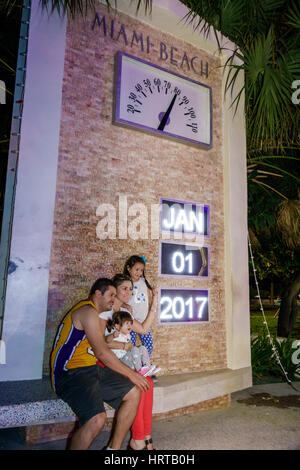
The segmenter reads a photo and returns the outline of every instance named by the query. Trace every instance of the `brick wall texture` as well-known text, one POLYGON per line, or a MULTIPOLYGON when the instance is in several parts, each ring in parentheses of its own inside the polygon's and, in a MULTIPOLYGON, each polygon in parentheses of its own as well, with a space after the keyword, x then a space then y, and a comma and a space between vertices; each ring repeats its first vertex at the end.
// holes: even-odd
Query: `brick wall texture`
MULTIPOLYGON (((70 307, 79 300, 87 297, 90 287, 96 278, 104 276, 110 277, 122 270, 125 259, 132 254, 144 255, 147 259, 146 274, 150 283, 159 287, 187 287, 208 288, 210 292, 210 322, 202 324, 181 325, 160 325, 156 321, 152 327, 154 346, 152 360, 163 368, 163 373, 202 371, 226 367, 225 297, 224 278, 224 215, 223 198, 222 113, 221 69, 219 59, 182 40, 140 22, 138 17, 132 18, 99 5, 98 12, 100 20, 105 15, 106 37, 104 33, 104 23, 93 26, 95 14, 91 12, 87 18, 68 22, 63 85, 58 170, 50 270, 48 307, 44 364, 44 372, 49 373, 49 356, 59 322, 70 307), (213 148, 206 150, 112 124, 114 81, 114 58, 117 51, 123 51, 212 87, 213 107, 213 148), (147 207, 149 215, 148 230, 151 235, 150 204, 159 204, 160 197, 210 205, 210 236, 206 243, 210 248, 210 279, 190 279, 158 277, 159 257, 159 239, 118 239, 118 212, 119 196, 126 196, 128 207, 135 203, 142 203, 147 207), (100 218, 96 213, 98 206, 104 203, 112 204, 117 210, 117 238, 102 240, 97 237, 96 228, 100 218), (187 58, 197 56, 208 63, 209 76, 201 76, 190 67, 187 60, 181 61, 185 53, 187 58), (134 31, 145 38, 150 36, 151 46, 150 51, 131 39, 134 31), (160 53, 160 42, 168 46, 169 60, 162 60, 160 53), (171 45, 173 49, 173 62, 169 58, 171 45)), ((128 215, 128 223, 136 219, 128 215)))

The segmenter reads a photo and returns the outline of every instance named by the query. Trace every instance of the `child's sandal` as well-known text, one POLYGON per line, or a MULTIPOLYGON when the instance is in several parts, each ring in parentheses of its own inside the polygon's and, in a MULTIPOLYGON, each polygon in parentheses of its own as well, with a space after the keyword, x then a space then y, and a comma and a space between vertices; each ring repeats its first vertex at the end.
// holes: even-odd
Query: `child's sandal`
MULTIPOLYGON (((148 446, 149 444, 153 444, 153 441, 151 437, 150 439, 146 439, 145 442, 147 448, 149 451, 148 446)), ((150 450, 156 450, 154 448, 150 450)))

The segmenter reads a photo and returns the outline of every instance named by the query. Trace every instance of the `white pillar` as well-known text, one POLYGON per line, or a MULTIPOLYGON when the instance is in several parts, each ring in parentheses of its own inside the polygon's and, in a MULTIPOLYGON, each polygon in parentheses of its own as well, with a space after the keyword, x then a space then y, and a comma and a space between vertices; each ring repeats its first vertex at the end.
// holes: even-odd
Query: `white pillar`
POLYGON ((11 267, 7 282, 2 338, 6 345, 6 365, 0 365, 0 381, 15 380, 38 379, 42 377, 42 373, 47 307, 49 271, 55 197, 60 122, 66 27, 66 20, 58 18, 56 13, 49 16, 45 13, 41 13, 38 0, 33 0, 30 20, 27 65, 17 180, 10 255, 11 267))

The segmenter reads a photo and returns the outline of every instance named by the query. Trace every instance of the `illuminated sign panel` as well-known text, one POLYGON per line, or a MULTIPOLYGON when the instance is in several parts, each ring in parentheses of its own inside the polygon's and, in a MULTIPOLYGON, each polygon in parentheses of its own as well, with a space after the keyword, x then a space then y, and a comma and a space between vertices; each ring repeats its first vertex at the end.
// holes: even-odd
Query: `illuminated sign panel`
POLYGON ((187 277, 208 277, 208 247, 204 246, 202 247, 194 245, 182 244, 160 241, 160 275, 178 276, 187 277))
POLYGON ((208 237, 209 235, 209 207, 205 205, 165 199, 161 199, 161 204, 162 208, 161 213, 161 231, 166 232, 178 232, 188 234, 200 235, 208 237))
POLYGON ((162 288, 160 291, 160 302, 159 321, 161 324, 166 323, 184 323, 209 322, 209 299, 208 290, 191 289, 187 288, 182 289, 166 288, 162 288))

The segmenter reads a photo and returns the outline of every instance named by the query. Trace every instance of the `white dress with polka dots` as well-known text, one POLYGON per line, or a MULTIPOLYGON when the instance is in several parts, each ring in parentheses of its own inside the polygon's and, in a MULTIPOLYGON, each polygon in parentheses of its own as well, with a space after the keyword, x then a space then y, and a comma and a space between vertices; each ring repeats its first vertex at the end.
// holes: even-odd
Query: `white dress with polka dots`
POLYGON ((132 308, 133 317, 141 323, 145 320, 148 314, 149 308, 148 293, 147 286, 145 282, 144 278, 140 278, 138 282, 133 282, 133 290, 132 295, 130 299, 129 304, 132 308))

